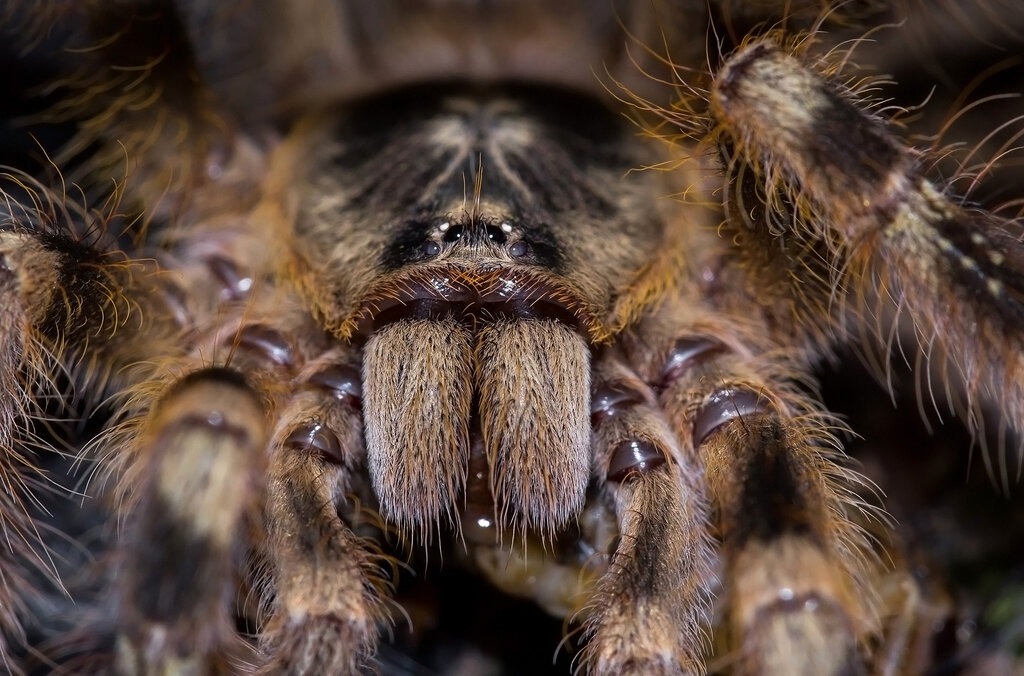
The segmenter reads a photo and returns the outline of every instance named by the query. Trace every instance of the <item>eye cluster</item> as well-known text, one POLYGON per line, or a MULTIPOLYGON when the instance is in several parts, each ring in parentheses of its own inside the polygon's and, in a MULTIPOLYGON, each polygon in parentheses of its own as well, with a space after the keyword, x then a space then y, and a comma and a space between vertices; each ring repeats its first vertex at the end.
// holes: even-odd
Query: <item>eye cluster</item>
POLYGON ((525 259, 534 251, 530 244, 513 224, 507 221, 482 220, 463 222, 454 222, 450 220, 444 220, 438 224, 420 246, 420 253, 427 258, 438 256, 445 250, 449 250, 459 243, 469 246, 489 245, 501 249, 513 259, 525 259))

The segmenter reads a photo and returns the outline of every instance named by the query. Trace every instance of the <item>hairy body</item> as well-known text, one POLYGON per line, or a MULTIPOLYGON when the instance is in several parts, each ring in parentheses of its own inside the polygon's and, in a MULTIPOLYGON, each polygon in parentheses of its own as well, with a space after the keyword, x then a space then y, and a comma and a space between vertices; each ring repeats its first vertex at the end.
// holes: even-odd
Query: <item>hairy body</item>
MULTIPOLYGON (((58 368, 91 405, 108 402, 99 433, 77 433, 71 442, 95 472, 85 494, 110 506, 110 545, 98 578, 114 602, 103 611, 111 645, 87 629, 87 615, 41 650, 70 669, 135 673, 356 673, 370 664, 387 620, 395 553, 458 543, 464 562, 507 591, 531 598, 582 626, 580 663, 593 674, 702 673, 712 625, 718 650, 738 673, 845 674, 919 667, 911 651, 891 657, 881 558, 869 535, 871 488, 847 463, 812 382, 813 365, 839 344, 853 342, 872 355, 904 324, 959 394, 958 404, 976 429, 990 405, 1010 431, 1019 432, 1024 395, 1018 380, 1024 275, 1018 222, 961 205, 924 175, 920 161, 837 75, 842 58, 777 35, 748 40, 706 73, 694 39, 713 17, 731 27, 774 16, 805 28, 820 8, 690 3, 611 5, 525 3, 293 3, 275 8, 180 2, 12 5, 9 20, 62 26, 80 58, 52 115, 69 115, 79 129, 61 159, 101 186, 125 152, 137 166, 115 191, 121 207, 71 209, 65 196, 23 178, 0 234, 4 376, 0 439, 11 476, 33 477, 32 456, 60 434, 36 433, 39 422, 69 412, 75 397, 48 398, 58 368), (666 101, 658 77, 673 78, 675 102, 666 101), (593 75, 606 67, 611 96, 593 75)), ((27 484, 0 505, 27 545, 10 551, 15 572, 42 546, 30 533, 40 522, 16 504, 35 493, 27 484)), ((821 21, 881 19, 896 10, 867 4, 836 8, 821 21)), ((15 644, 27 610, 0 616, 15 644)), ((22 592, 8 581, 3 608, 16 607, 22 592)))

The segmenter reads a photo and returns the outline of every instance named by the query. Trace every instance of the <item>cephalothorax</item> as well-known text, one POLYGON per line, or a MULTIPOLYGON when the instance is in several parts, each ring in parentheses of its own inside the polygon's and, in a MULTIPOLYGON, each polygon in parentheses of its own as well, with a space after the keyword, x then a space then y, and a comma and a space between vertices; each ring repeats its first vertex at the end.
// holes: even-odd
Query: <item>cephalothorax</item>
MULTIPOLYGON (((1024 265, 1018 223, 956 204, 922 174, 920 160, 828 73, 830 60, 771 36, 742 45, 711 73, 693 73, 695 28, 729 15, 730 3, 667 3, 661 10, 587 2, 322 2, 270 6, 176 2, 13 4, 8 20, 61 26, 85 69, 60 80, 68 95, 55 110, 80 126, 63 159, 100 187, 123 154, 132 162, 118 208, 72 209, 63 195, 23 177, 11 191, 0 235, 0 414, 0 463, 31 477, 30 455, 66 435, 95 479, 82 492, 113 514, 100 584, 115 599, 101 611, 112 638, 90 637, 84 612, 35 651, 63 668, 127 673, 355 673, 371 664, 388 610, 394 555, 438 547, 507 589, 581 624, 581 667, 594 674, 702 673, 713 622, 740 673, 833 674, 920 667, 913 657, 884 656, 877 553, 866 531, 869 487, 846 463, 809 379, 815 361, 843 341, 885 344, 905 312, 925 354, 961 387, 972 425, 985 402, 996 404, 1010 429, 1020 432, 1024 265), (59 412, 82 422, 73 434, 39 427, 59 412), (675 106, 657 78, 675 78, 675 106), (720 584, 719 618, 712 618, 713 584, 720 584)), ((27 532, 38 523, 17 507, 30 487, 0 502, 0 516, 27 532)), ((819 3, 782 3, 781 17, 799 24, 819 3)), ((0 613, 11 646, 29 611, 0 613)), ((821 20, 889 14, 854 4, 821 20)), ((32 659, 0 646, 10 669, 30 668, 32 659)), ((5 579, 0 604, 11 608, 23 592, 5 579)), ((740 17, 763 16, 760 3, 738 4, 740 17)), ((2 550, 19 572, 31 556, 2 550)))
POLYGON ((664 221, 651 200, 650 175, 624 175, 642 160, 621 137, 632 131, 599 104, 559 92, 531 91, 510 99, 508 92, 463 94, 433 88, 365 105, 303 144, 294 143, 295 171, 305 174, 296 184, 297 213, 292 234, 300 283, 320 319, 339 339, 362 341, 367 463, 385 518, 405 528, 431 529, 454 512, 467 478, 472 437, 480 437, 498 515, 505 526, 550 531, 563 529, 581 508, 590 476, 590 348, 608 341, 618 308, 666 240, 664 221), (569 111, 586 115, 584 124, 569 111))

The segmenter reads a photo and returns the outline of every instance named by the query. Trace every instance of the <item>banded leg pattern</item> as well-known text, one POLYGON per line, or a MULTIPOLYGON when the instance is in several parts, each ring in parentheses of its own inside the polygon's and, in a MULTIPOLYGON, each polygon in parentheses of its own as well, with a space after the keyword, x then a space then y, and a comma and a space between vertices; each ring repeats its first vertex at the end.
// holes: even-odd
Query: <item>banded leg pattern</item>
POLYGON ((705 534, 708 515, 699 462, 676 443, 674 433, 658 407, 656 394, 631 370, 621 355, 608 355, 596 364, 592 419, 594 427, 593 473, 611 494, 619 524, 620 539, 607 572, 599 582, 584 625, 590 640, 583 656, 592 674, 695 674, 703 672, 704 628, 709 623, 711 542, 705 534))
POLYGON ((729 634, 740 644, 730 646, 742 674, 852 674, 864 672, 857 645, 872 627, 872 605, 865 581, 870 549, 863 534, 851 521, 847 512, 863 503, 859 476, 847 469, 832 432, 834 425, 793 382, 801 363, 781 350, 769 351, 763 336, 757 338, 738 321, 732 328, 723 316, 695 317, 688 330, 647 327, 643 347, 629 354, 637 369, 659 394, 658 400, 684 452, 695 453, 703 472, 721 549, 723 587, 726 591, 729 634), (748 336, 755 347, 747 348, 736 336, 748 336))

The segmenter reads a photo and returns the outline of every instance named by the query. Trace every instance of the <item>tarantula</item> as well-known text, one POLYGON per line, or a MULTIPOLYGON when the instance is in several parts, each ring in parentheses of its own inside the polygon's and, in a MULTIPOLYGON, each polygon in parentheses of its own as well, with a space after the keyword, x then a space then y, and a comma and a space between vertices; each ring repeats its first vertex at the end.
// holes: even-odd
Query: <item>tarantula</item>
POLYGON ((51 118, 76 125, 73 139, 55 156, 55 180, 8 175, 0 240, 0 448, 4 482, 0 511, 7 534, 0 599, 1 657, 11 671, 29 669, 34 658, 57 670, 127 673, 356 673, 372 664, 402 558, 433 550, 578 624, 581 668, 593 674, 703 673, 711 631, 725 667, 742 673, 843 674, 921 670, 886 618, 916 612, 911 601, 889 610, 872 487, 848 463, 814 384, 813 368, 839 345, 854 344, 883 366, 895 340, 917 340, 918 368, 980 434, 986 420, 1020 433, 1024 259, 1020 222, 968 206, 926 175, 929 154, 909 149, 867 101, 867 84, 841 80, 850 50, 824 48, 911 10, 886 3, 750 2, 436 1, 232 3, 156 0, 55 2, 10 2, 2 14, 28 47, 55 51, 51 118), (33 596, 39 575, 56 575, 47 527, 63 525, 34 507, 58 501, 37 465, 56 452, 77 458, 81 507, 107 520, 90 583, 103 591, 65 618, 33 596), (21 657, 25 622, 54 615, 48 639, 21 657), (705 35, 718 36, 721 62, 706 55, 705 35))

